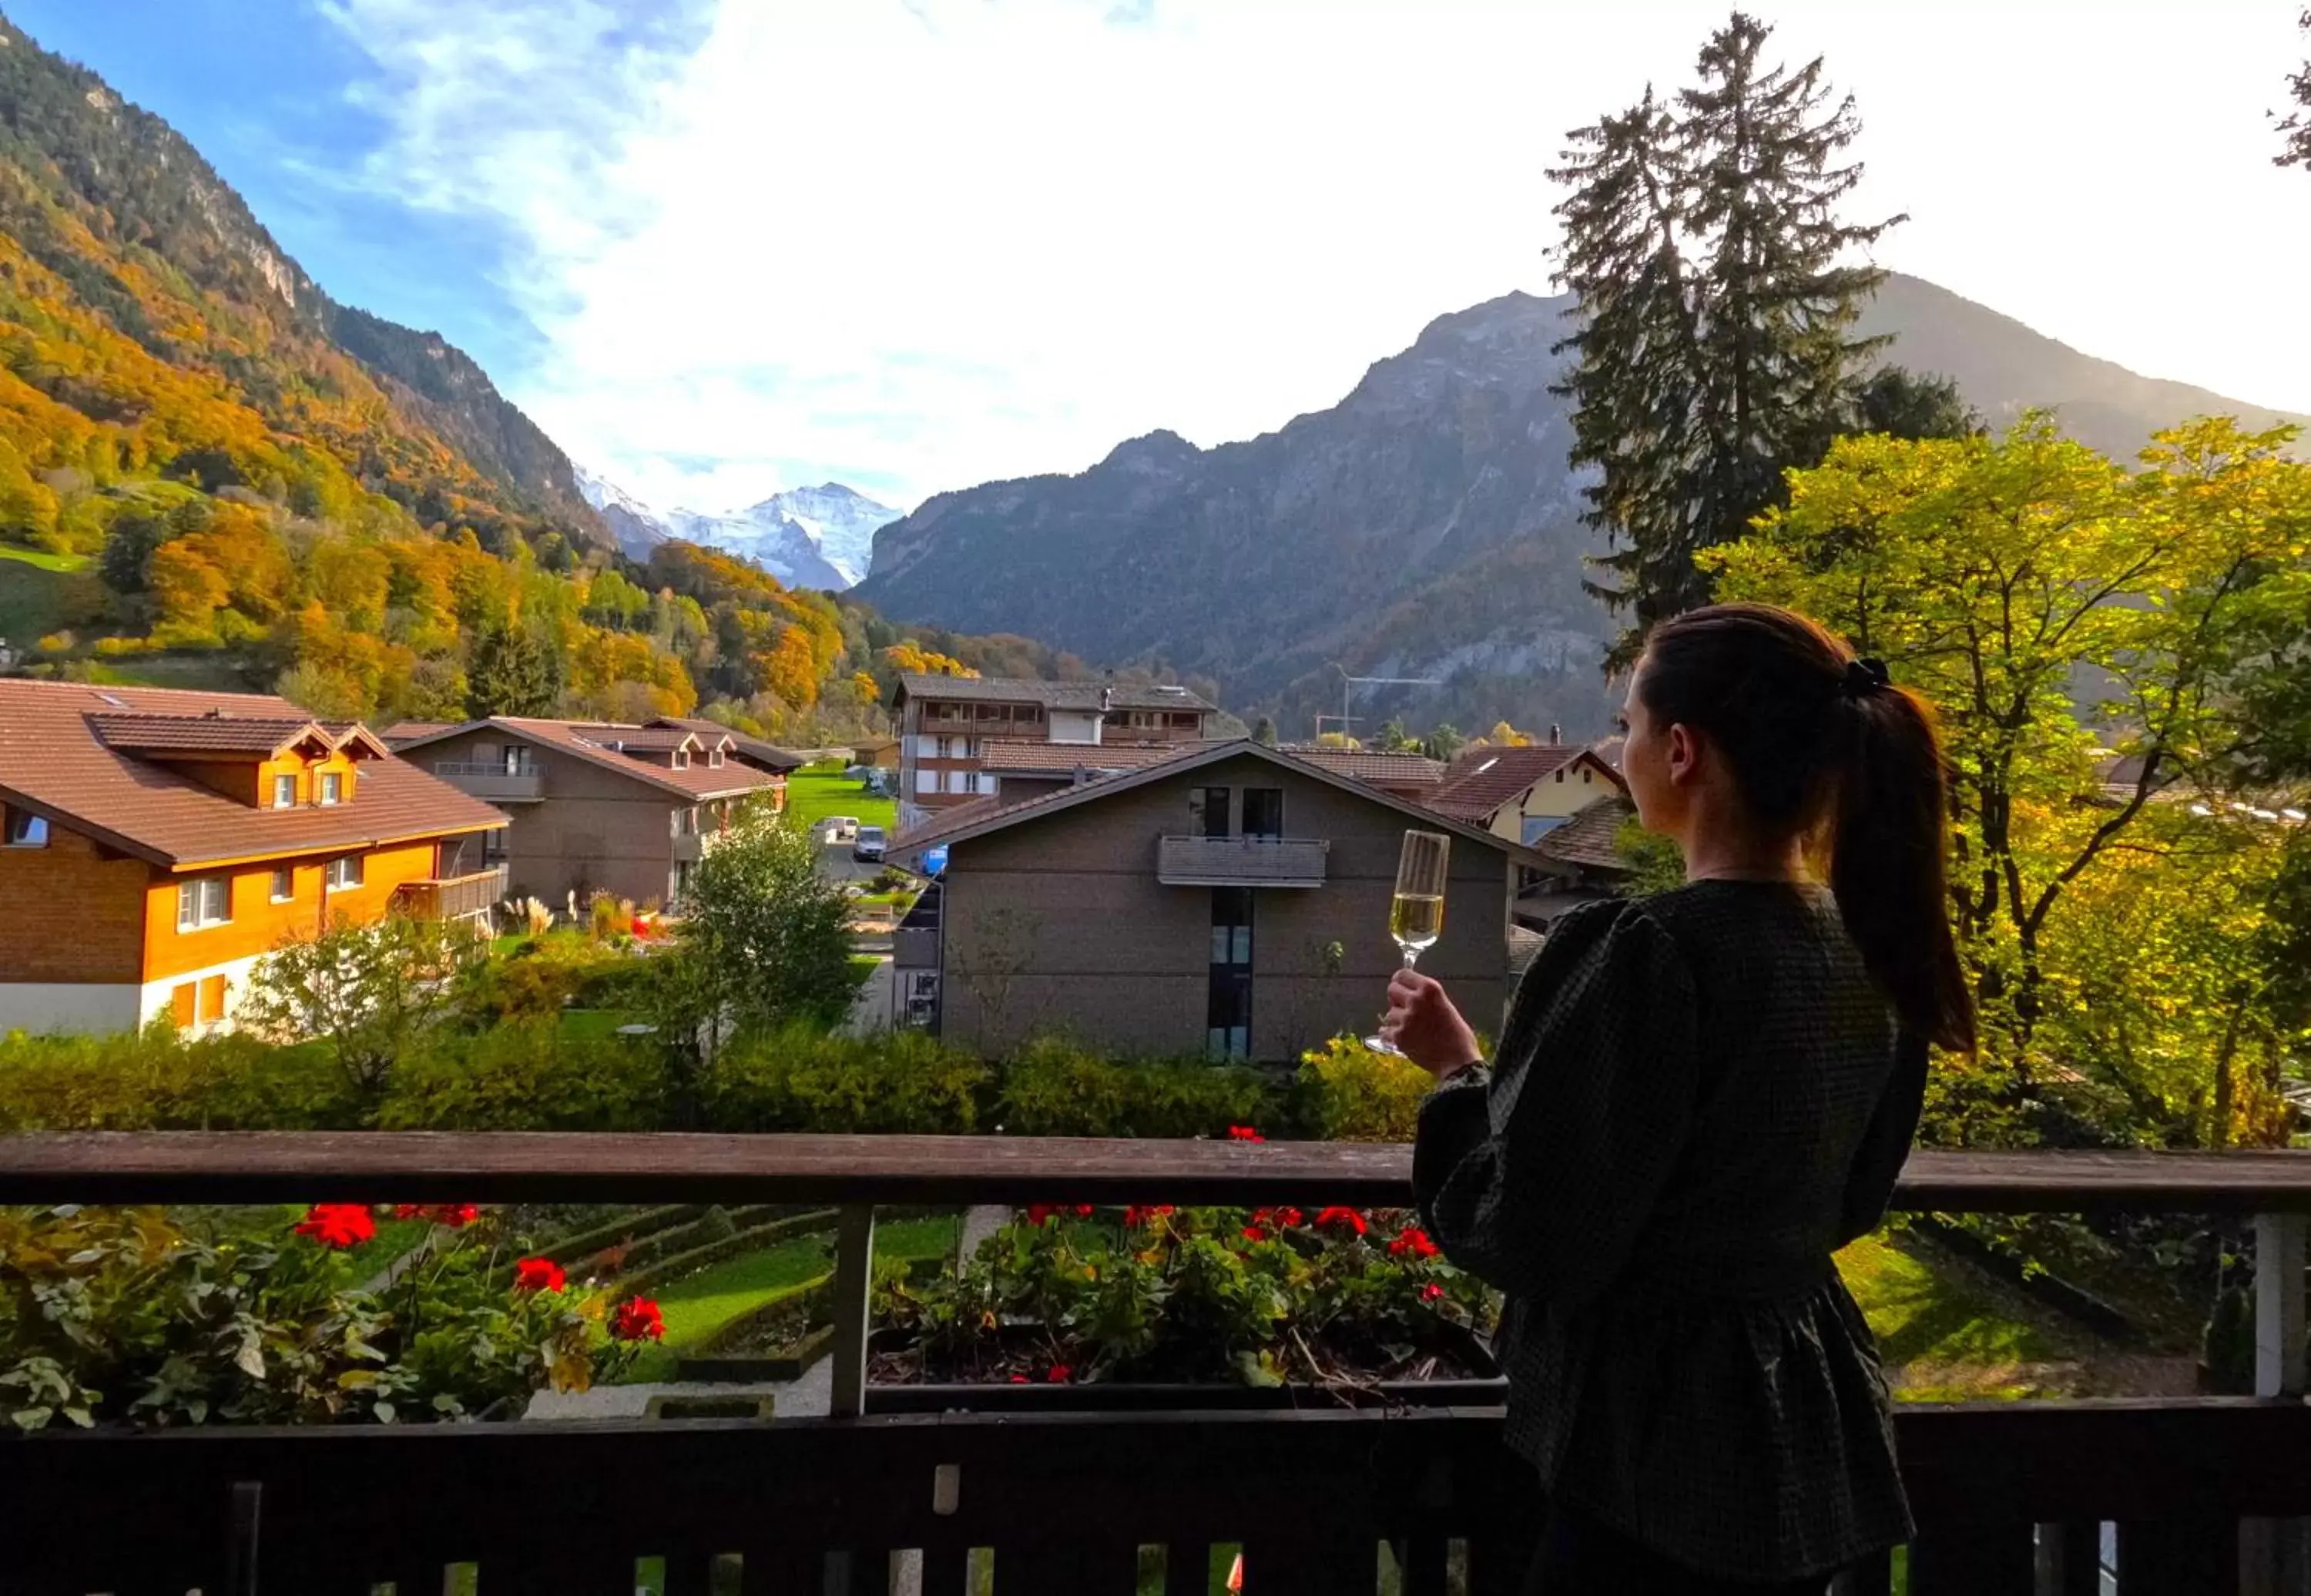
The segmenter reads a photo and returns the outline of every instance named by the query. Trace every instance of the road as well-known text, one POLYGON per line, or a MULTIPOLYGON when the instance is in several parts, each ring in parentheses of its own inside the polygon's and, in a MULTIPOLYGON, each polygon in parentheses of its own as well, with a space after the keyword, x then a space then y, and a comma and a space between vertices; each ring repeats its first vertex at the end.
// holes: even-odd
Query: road
POLYGON ((851 859, 851 843, 822 843, 821 857, 821 872, 836 881, 869 880, 883 868, 876 863, 863 863, 851 859))

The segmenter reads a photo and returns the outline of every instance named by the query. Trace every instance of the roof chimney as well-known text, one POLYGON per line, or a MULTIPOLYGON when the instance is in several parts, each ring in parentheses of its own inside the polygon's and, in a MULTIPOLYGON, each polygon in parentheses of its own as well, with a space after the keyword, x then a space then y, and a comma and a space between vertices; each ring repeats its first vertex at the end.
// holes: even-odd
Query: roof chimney
POLYGON ((1103 685, 1101 692, 1100 707, 1103 714, 1112 710, 1113 692, 1112 685, 1103 685))
POLYGON ((1549 728, 1549 744, 1553 746, 1561 746, 1563 739, 1561 724, 1552 723, 1549 728))

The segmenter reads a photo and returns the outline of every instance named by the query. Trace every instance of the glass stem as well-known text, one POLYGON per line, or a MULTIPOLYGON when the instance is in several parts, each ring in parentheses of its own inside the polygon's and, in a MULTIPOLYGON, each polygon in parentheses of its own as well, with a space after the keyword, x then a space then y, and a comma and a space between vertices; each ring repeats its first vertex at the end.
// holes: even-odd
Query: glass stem
POLYGON ((1407 946, 1402 949, 1403 968, 1413 969, 1417 964, 1419 950, 1414 947, 1407 946))

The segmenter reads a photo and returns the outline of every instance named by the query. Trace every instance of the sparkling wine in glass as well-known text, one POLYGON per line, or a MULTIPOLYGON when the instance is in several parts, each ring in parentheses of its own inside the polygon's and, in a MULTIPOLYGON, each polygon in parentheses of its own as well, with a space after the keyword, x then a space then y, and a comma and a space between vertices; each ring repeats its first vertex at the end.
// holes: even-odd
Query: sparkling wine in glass
MULTIPOLYGON (((1404 833, 1391 911, 1391 934, 1402 950, 1404 967, 1413 968, 1420 954, 1436 942, 1442 930, 1451 838, 1445 833, 1412 830, 1404 833)), ((1401 1051, 1377 1035, 1366 1038, 1366 1045, 1376 1051, 1400 1054, 1401 1051)))

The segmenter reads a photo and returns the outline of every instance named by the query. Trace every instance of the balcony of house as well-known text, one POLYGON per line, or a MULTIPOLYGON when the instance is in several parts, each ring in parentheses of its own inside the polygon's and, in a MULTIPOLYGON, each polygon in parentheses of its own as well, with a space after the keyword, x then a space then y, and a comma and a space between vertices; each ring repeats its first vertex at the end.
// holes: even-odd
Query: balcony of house
POLYGON ((1281 888, 1316 888, 1325 885, 1329 840, 1251 836, 1223 837, 1164 836, 1158 842, 1157 877, 1164 885, 1199 886, 1243 886, 1281 888))
POLYGON ((545 797, 542 772, 534 769, 516 772, 507 771, 501 762, 457 761, 435 761, 431 766, 432 773, 474 798, 493 803, 538 802, 545 797))
POLYGON ((401 912, 420 920, 455 920, 488 912, 508 894, 508 869, 502 865, 451 877, 406 882, 396 891, 395 906, 401 912))
MULTIPOLYGON (((43 1428, 0 1438, 0 1589, 45 1593, 499 1590, 580 1596, 708 1592, 1200 1593, 1241 1548, 1244 1588, 1263 1596, 1517 1591, 1537 1516, 1533 1484, 1504 1449, 1500 1382, 1452 1381, 1429 1396, 1358 1402, 1343 1391, 1104 1385, 878 1386, 868 1379, 875 1208, 1041 1202, 1408 1205, 1410 1149, 1386 1146, 839 1136, 174 1134, 0 1138, 0 1204, 427 1201, 449 1191, 487 1203, 839 1204, 828 1416, 117 1432, 43 1428)), ((1895 1428, 1918 1530, 1911 1546, 1842 1577, 1844 1596, 2119 1596, 2303 1590, 2301 1517, 2311 1513, 2311 1410, 2303 1404, 2304 1225, 2311 1206, 2311 1154, 1917 1153, 1895 1198, 1909 1211, 2255 1215, 2259 1396, 1902 1403, 1895 1428)))
POLYGON ((1044 735, 1045 720, 1040 711, 1030 711, 1024 707, 1012 713, 1001 712, 1008 706, 991 706, 979 710, 924 708, 911 729, 926 734, 966 734, 990 737, 1040 740, 1044 735))

